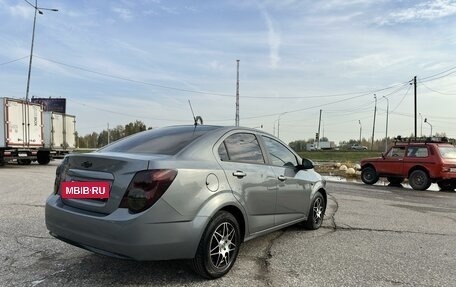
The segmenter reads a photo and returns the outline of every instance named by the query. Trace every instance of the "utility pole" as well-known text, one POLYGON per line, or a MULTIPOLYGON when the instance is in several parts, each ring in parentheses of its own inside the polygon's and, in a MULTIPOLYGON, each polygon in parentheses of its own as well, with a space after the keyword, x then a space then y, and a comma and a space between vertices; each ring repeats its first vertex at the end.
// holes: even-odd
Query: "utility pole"
POLYGON ((374 111, 373 126, 372 137, 371 150, 373 150, 374 138, 375 129, 376 115, 377 103, 377 99, 376 94, 374 94, 375 104, 374 111))
POLYGON ((416 77, 415 75, 413 80, 414 88, 414 131, 415 139, 417 136, 417 88, 416 77))
POLYGON ((385 153, 387 152, 388 148, 388 125, 389 109, 389 101, 387 97, 383 96, 387 101, 387 105, 386 122, 386 127, 385 144, 385 153))
POLYGON ((361 138, 362 134, 362 125, 360 119, 359 121, 359 129, 360 127, 359 136, 359 142, 360 146, 361 144, 362 136, 361 138))
POLYGON ((320 135, 321 121, 322 113, 322 109, 320 109, 319 120, 318 128, 317 137, 317 142, 318 144, 317 149, 321 148, 320 147, 320 137, 321 139, 320 135))
POLYGON ((107 123, 107 143, 109 146, 110 142, 110 132, 109 123, 107 123))
POLYGON ((237 74, 236 91, 236 109, 235 122, 235 126, 239 126, 239 64, 240 60, 236 60, 237 62, 237 74))
POLYGON ((57 12, 58 10, 59 9, 54 9, 48 8, 38 7, 37 0, 35 0, 35 5, 32 4, 26 0, 27 3, 35 9, 34 13, 34 17, 32 33, 31 51, 30 53, 29 64, 27 81, 26 94, 26 102, 30 101, 29 100, 29 90, 30 86, 31 70, 33 54, 34 42, 35 33, 36 19, 37 11, 40 15, 44 15, 42 11, 50 11, 57 12))

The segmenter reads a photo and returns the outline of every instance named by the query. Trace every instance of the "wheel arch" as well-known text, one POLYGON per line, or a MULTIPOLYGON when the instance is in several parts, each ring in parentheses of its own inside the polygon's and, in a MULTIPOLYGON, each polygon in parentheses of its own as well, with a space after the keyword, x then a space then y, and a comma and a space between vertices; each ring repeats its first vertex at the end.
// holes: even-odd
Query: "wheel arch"
POLYGON ((320 192, 322 195, 324 199, 325 203, 325 207, 327 207, 328 202, 327 198, 327 194, 326 190, 322 187, 320 187, 315 193, 316 195, 316 192, 320 192))
POLYGON ((227 191, 213 197, 208 201, 204 205, 199 211, 196 216, 206 217, 205 223, 201 227, 200 237, 201 237, 212 219, 218 211, 225 211, 231 213, 235 217, 238 222, 240 228, 241 234, 241 243, 248 231, 248 224, 245 212, 244 212, 243 208, 230 191, 227 191))
MULTIPOLYGON (((246 230, 246 224, 244 216, 242 212, 237 206, 231 205, 227 205, 220 209, 219 211, 226 211, 232 214, 236 219, 238 221, 241 234, 241 242, 243 242, 245 236, 246 230)), ((218 211, 215 214, 214 212, 215 215, 218 211)))
POLYGON ((361 170, 365 168, 369 168, 367 167, 373 168, 377 173, 377 170, 373 164, 371 163, 366 163, 361 166, 361 170))

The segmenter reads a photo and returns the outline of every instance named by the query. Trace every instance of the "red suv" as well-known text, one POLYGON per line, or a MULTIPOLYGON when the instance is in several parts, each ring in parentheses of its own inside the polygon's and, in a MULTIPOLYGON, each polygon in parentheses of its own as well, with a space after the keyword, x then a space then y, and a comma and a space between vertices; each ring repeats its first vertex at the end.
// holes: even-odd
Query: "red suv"
POLYGON ((437 183, 441 190, 454 190, 456 187, 456 149, 455 145, 450 143, 448 139, 444 138, 412 139, 398 137, 394 145, 390 148, 386 154, 382 153, 382 157, 365 159, 361 161, 361 179, 366 184, 373 184, 377 182, 380 177, 386 177, 389 182, 393 184, 399 184, 407 177, 411 187, 416 190, 427 190, 432 183, 437 183))

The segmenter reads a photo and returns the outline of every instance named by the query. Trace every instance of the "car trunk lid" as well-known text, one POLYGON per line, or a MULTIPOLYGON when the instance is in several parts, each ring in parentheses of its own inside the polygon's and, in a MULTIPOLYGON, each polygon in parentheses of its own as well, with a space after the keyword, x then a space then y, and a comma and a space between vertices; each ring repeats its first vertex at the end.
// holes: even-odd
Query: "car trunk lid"
POLYGON ((110 196, 106 199, 67 199, 61 198, 64 204, 83 210, 105 214, 110 214, 118 208, 127 188, 135 174, 139 171, 148 169, 150 160, 158 160, 169 157, 162 155, 145 155, 118 153, 99 153, 73 154, 66 157, 57 171, 56 184, 57 191, 61 194, 61 182, 108 182, 110 187, 110 196))

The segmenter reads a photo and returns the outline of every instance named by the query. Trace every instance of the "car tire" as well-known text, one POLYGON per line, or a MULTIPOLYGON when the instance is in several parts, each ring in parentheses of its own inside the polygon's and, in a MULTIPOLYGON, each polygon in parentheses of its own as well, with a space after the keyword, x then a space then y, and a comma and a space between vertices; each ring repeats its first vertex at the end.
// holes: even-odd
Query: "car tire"
POLYGON ((366 167, 362 169, 361 174, 361 178, 364 183, 367 184, 371 185, 376 183, 378 181, 379 177, 374 168, 372 167, 366 167))
POLYGON ((415 170, 410 174, 409 179, 409 183, 411 187, 415 190, 425 190, 429 188, 431 184, 430 178, 426 172, 422 170, 415 170))
POLYGON ((389 182, 394 185, 396 185, 401 184, 404 180, 404 178, 402 177, 387 177, 388 182, 389 182))
POLYGON ((310 206, 310 207, 307 220, 303 223, 305 229, 311 230, 315 230, 321 227, 323 221, 326 208, 326 203, 324 198, 321 192, 317 192, 314 197, 310 206))
POLYGON ((455 191, 456 187, 456 180, 442 180, 438 182, 437 183, 440 189, 440 191, 455 191))
POLYGON ((212 218, 205 230, 200 241, 195 257, 191 263, 194 271, 201 276, 209 279, 213 279, 221 277, 230 271, 236 260, 241 242, 241 235, 238 221, 236 219, 231 213, 224 211, 220 211, 212 218))
POLYGON ((45 165, 49 164, 50 160, 50 157, 48 156, 39 156, 38 155, 37 160, 40 165, 45 165))
POLYGON ((37 160, 40 165, 46 165, 50 162, 51 158, 49 153, 47 152, 38 152, 37 159, 37 160))

